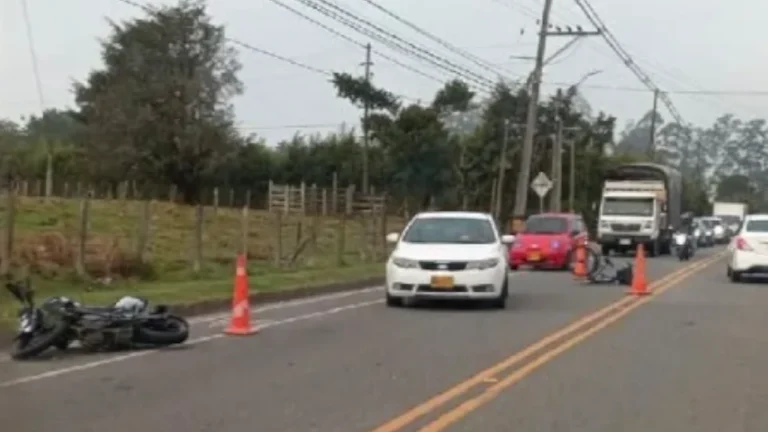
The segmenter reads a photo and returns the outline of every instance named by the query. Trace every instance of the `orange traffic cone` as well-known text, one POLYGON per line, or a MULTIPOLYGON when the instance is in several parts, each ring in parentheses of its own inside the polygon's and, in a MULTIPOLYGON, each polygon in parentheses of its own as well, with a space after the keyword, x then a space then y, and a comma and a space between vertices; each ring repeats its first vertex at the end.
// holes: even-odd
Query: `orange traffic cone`
POLYGON ((229 324, 224 333, 232 335, 250 335, 258 332, 258 329, 251 325, 250 316, 249 293, 246 268, 246 257, 241 253, 237 258, 235 282, 234 283, 233 301, 232 308, 233 306, 232 316, 229 324))
POLYGON ((575 280, 581 281, 585 280, 587 275, 586 260, 586 250, 585 245, 583 241, 579 240, 576 245, 575 256, 575 261, 572 272, 575 280))
POLYGON ((646 277, 646 263, 645 259, 644 248, 642 244, 638 244, 633 268, 631 288, 628 292, 628 294, 639 296, 649 295, 646 277))

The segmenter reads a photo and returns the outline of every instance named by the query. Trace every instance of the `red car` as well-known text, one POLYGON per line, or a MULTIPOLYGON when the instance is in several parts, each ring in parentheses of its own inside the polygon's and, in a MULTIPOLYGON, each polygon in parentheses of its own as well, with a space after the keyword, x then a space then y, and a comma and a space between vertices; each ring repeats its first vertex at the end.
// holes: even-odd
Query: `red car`
POLYGON ((516 235, 515 241, 509 250, 509 268, 515 270, 522 265, 528 265, 538 268, 568 269, 572 260, 571 256, 577 241, 588 241, 588 236, 585 225, 581 216, 573 213, 542 213, 528 218, 525 224, 525 229, 516 235))

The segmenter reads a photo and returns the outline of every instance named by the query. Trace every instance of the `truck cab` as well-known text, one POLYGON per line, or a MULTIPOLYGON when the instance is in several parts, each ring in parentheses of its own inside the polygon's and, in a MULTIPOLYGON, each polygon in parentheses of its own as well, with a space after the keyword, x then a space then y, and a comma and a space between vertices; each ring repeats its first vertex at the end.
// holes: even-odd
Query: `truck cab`
POLYGON ((637 164, 622 165, 607 173, 604 180, 599 212, 597 239, 602 248, 603 254, 607 255, 614 251, 624 254, 634 250, 638 244, 642 244, 650 257, 670 252, 674 227, 679 221, 680 189, 674 181, 678 180, 670 168, 654 164, 637 164))

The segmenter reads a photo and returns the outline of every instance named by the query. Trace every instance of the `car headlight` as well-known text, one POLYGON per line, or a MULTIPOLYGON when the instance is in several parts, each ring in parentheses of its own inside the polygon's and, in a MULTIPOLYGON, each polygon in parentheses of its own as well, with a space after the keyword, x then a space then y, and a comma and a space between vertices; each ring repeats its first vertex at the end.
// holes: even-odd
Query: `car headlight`
POLYGON ((418 261, 413 260, 404 258, 394 257, 392 259, 392 263, 396 266, 402 268, 418 268, 418 261))
POLYGON ((490 258, 488 259, 480 260, 476 261, 472 261, 467 264, 467 269, 482 270, 488 269, 496 267, 499 263, 499 258, 490 258))
POLYGON ((605 229, 609 229, 610 227, 610 225, 608 221, 600 221, 600 228, 605 229))
POLYGON ((652 229, 653 225, 653 223, 652 221, 648 221, 644 223, 642 227, 644 229, 652 229))
POLYGON ((718 226, 714 228, 714 232, 719 235, 723 233, 723 227, 719 226, 718 226))
POLYGON ((697 228, 696 230, 695 228, 694 235, 697 237, 701 236, 701 230, 697 228))

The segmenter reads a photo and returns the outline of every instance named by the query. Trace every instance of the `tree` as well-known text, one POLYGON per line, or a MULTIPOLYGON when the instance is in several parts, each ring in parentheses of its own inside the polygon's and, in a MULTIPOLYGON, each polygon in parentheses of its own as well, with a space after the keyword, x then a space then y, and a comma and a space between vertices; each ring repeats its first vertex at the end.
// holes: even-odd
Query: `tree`
POLYGON ((86 81, 76 85, 76 101, 87 128, 89 153, 98 157, 102 175, 116 181, 128 174, 140 175, 148 180, 172 183, 177 187, 186 202, 197 202, 203 186, 227 156, 238 149, 239 138, 233 124, 232 97, 241 93, 243 88, 237 76, 240 66, 233 48, 227 46, 224 27, 213 24, 202 1, 183 0, 175 6, 165 7, 148 12, 146 17, 121 23, 110 23, 112 33, 102 45, 103 69, 92 72, 86 81))

